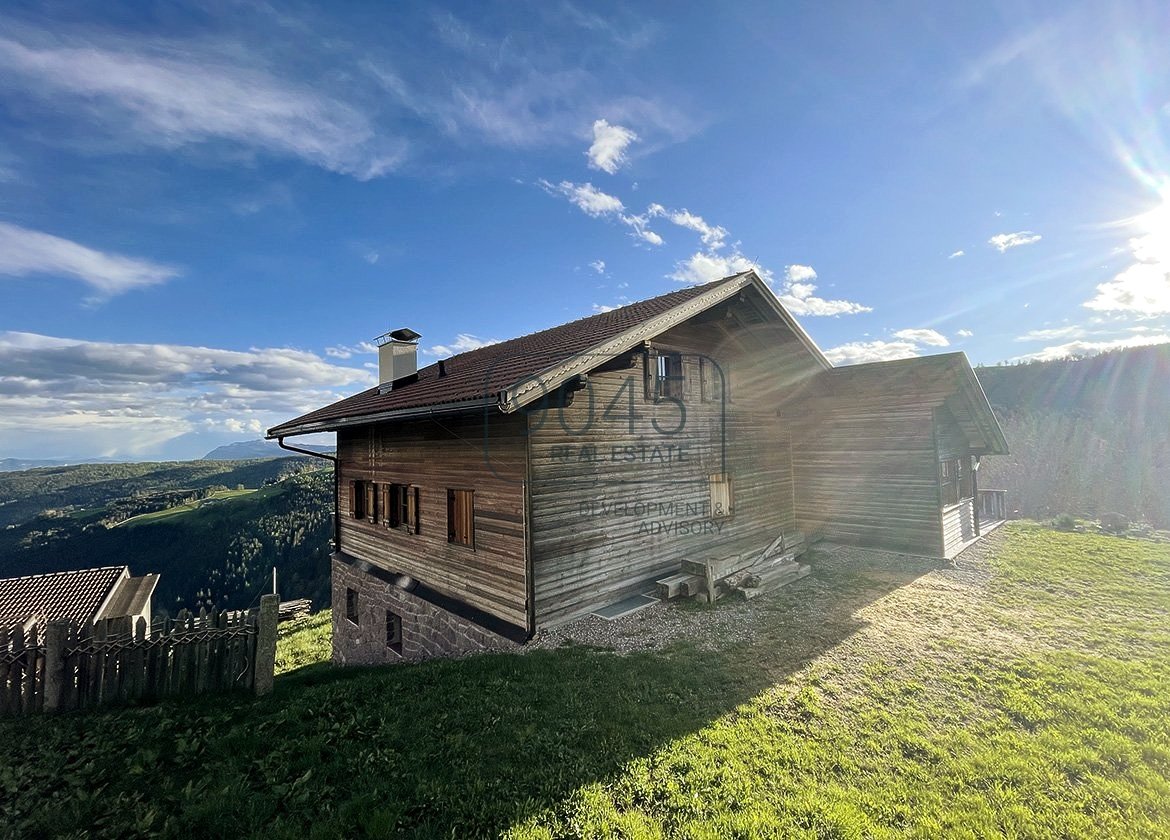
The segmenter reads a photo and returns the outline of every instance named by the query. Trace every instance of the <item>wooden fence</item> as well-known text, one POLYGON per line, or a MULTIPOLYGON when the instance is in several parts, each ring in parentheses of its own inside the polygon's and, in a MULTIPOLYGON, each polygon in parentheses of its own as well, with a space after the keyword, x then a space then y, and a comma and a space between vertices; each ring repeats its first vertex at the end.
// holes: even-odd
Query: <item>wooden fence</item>
POLYGON ((0 716, 92 708, 96 706, 154 700, 164 697, 244 689, 259 695, 271 692, 274 674, 278 596, 262 596, 259 609, 237 612, 201 610, 198 616, 184 610, 174 619, 158 617, 149 625, 141 617, 134 626, 129 618, 101 621, 83 629, 66 622, 0 627, 0 716))

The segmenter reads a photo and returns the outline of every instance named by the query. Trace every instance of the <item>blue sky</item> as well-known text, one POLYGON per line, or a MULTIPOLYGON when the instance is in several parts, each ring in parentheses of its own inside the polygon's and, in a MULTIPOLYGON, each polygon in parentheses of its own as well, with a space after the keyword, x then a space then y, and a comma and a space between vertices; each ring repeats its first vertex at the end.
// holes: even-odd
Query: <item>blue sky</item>
POLYGON ((0 457, 192 457, 373 384, 368 339, 399 325, 420 331, 425 360, 755 266, 835 363, 962 349, 978 364, 1170 340, 1170 8, 1164 3, 625 4, 541 3, 264 5, 223 1, 189 5, 8 3, 0 13, 0 457))

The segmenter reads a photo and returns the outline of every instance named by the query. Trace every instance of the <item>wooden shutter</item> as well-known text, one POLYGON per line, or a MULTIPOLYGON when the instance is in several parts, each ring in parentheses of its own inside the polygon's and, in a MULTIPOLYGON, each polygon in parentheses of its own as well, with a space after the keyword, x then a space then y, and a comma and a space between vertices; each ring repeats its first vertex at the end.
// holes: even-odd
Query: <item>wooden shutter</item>
POLYGON ((658 396, 657 390, 658 358, 657 352, 653 350, 647 350, 644 356, 644 396, 646 400, 655 400, 658 396))
POLYGON ((412 486, 404 488, 407 495, 407 504, 408 512, 407 521, 410 532, 415 534, 419 533, 419 488, 412 486))
POLYGON ((732 485, 730 476, 723 474, 716 474, 709 477, 711 515, 713 519, 729 518, 733 513, 732 485))
POLYGON ((351 518, 357 518, 358 502, 357 502, 359 487, 357 481, 351 480, 349 483, 349 513, 351 518))
POLYGON ((448 489, 448 540, 452 543, 474 547, 474 519, 473 490, 454 490, 448 489))
POLYGON ((378 498, 377 489, 377 484, 371 481, 366 483, 366 506, 365 511, 367 520, 372 522, 376 521, 377 515, 377 502, 378 498))

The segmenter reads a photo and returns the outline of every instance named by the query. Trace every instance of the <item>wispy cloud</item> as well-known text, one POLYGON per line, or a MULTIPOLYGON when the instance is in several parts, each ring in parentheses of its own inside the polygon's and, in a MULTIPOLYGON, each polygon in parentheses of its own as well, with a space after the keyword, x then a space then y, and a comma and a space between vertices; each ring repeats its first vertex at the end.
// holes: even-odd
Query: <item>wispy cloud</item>
POLYGON ((343 345, 333 346, 325 348, 325 355, 331 358, 346 360, 351 358, 355 355, 364 355, 375 354, 379 351, 375 345, 369 342, 361 342, 356 345, 343 345))
POLYGON ((217 51, 204 45, 157 41, 126 41, 103 36, 32 44, 0 37, 0 82, 13 95, 44 103, 53 112, 67 111, 130 143, 167 148, 218 141, 279 156, 297 158, 332 171, 368 180, 398 167, 406 152, 405 141, 377 129, 367 115, 354 106, 306 86, 282 78, 228 50, 217 51))
POLYGON ((960 329, 956 331, 956 335, 961 338, 968 338, 973 336, 974 332, 968 329, 960 329))
POLYGON ((596 260, 589 263, 589 267, 593 269, 598 274, 604 274, 606 269, 606 263, 602 260, 596 260))
POLYGON ((1098 311, 1129 314, 1144 318, 1170 313, 1170 193, 1160 206, 1149 212, 1129 221, 1130 225, 1137 228, 1139 234, 1128 241, 1133 263, 1110 280, 1097 286, 1095 296, 1083 305, 1098 311))
POLYGON ((955 259, 961 257, 965 255, 965 250, 960 249, 951 253, 948 257, 948 259, 955 259))
POLYGON ((0 222, 0 275, 19 277, 35 275, 65 276, 80 280, 95 289, 101 298, 116 295, 134 289, 162 283, 179 275, 178 269, 148 260, 102 252, 54 235, 0 222))
POLYGON ((594 303, 591 310, 595 313, 601 313, 613 311, 621 307, 618 305, 611 305, 594 303))
POLYGON ((133 457, 149 451, 178 436, 209 428, 236 433, 255 431, 337 399, 343 391, 374 384, 375 377, 367 371, 332 364, 312 353, 286 348, 254 348, 242 351, 199 346, 101 342, 8 331, 0 338, 0 416, 0 438, 26 450, 77 452, 80 440, 88 450, 133 457))
POLYGON ((435 345, 423 350, 424 354, 432 356, 447 357, 456 355, 483 347, 498 343, 500 339, 484 339, 471 334, 459 333, 450 345, 435 345))
POLYGON ((1044 342, 1083 337, 1086 333, 1085 328, 1078 326, 1067 326, 1063 327, 1032 330, 1015 338, 1015 341, 1026 342, 1044 342))
POLYGON ((619 125, 611 125, 606 119, 598 119, 592 124, 593 141, 586 153, 590 168, 597 169, 612 175, 627 162, 626 151, 629 145, 639 139, 636 133, 629 129, 619 125))
POLYGON ((651 217, 663 217, 676 225, 698 233, 703 244, 710 249, 715 250, 722 248, 728 235, 728 231, 721 226, 708 224, 701 216, 692 213, 686 209, 678 210, 668 210, 659 204, 651 204, 647 211, 647 215, 651 217))
POLYGON ((598 189, 590 183, 575 183, 564 180, 555 185, 543 179, 539 181, 541 187, 551 194, 563 196, 584 213, 595 218, 603 216, 620 214, 625 208, 621 200, 598 189))
POLYGON ((1041 235, 1028 231, 1020 231, 1009 233, 1003 233, 992 236, 987 243, 1002 253, 1010 249, 1035 243, 1041 240, 1041 235))

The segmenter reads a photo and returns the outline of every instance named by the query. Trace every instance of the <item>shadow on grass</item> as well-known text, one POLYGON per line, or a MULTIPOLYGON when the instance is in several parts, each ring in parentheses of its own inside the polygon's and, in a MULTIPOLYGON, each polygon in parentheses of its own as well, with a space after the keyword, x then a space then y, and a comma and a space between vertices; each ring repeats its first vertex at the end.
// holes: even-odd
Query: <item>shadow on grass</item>
POLYGON ((0 751, 5 763, 32 761, 39 754, 69 779, 85 766, 79 785, 104 791, 102 797, 71 795, 48 773, 15 774, 22 827, 35 835, 51 827, 40 821, 52 814, 51 834, 107 824, 126 837, 143 825, 146 833, 262 834, 268 836, 379 836, 403 830, 414 836, 490 836, 561 801, 583 785, 613 776, 629 761, 709 724, 851 635, 861 626, 856 611, 921 574, 887 571, 876 577, 864 572, 811 577, 772 596, 760 634, 752 641, 712 654, 684 641, 667 652, 620 656, 578 647, 373 669, 338 669, 314 665, 279 678, 275 694, 262 700, 209 700, 52 721, 48 727, 15 726, 0 751), (140 764, 153 759, 146 786, 140 764))

